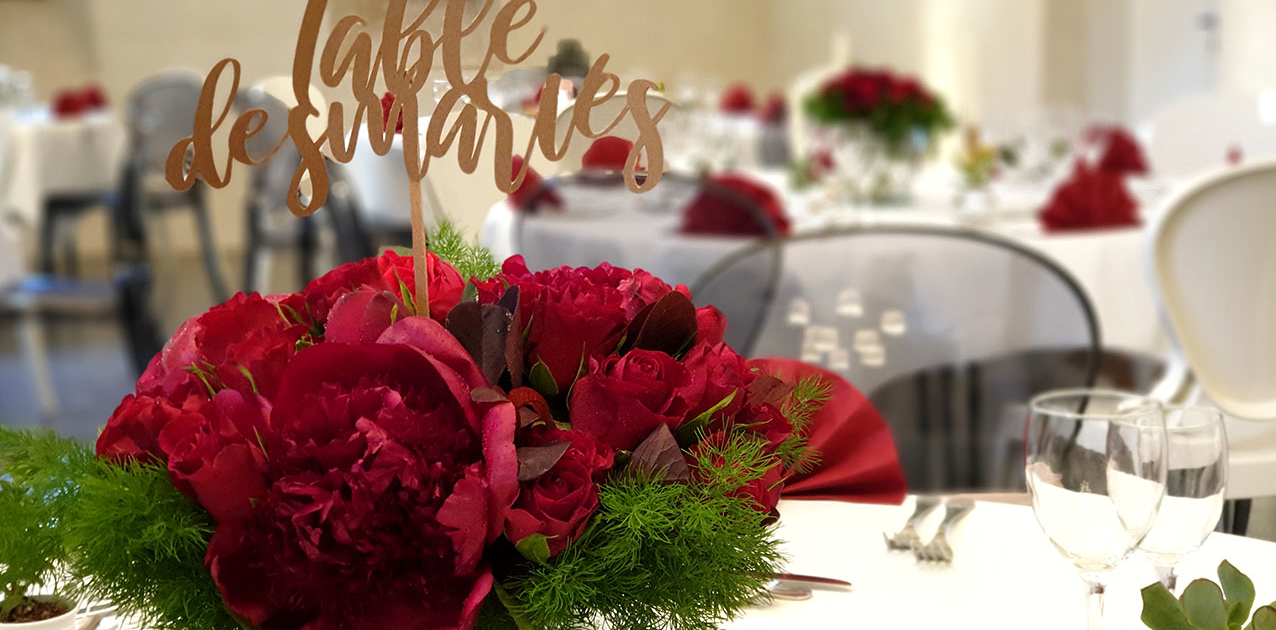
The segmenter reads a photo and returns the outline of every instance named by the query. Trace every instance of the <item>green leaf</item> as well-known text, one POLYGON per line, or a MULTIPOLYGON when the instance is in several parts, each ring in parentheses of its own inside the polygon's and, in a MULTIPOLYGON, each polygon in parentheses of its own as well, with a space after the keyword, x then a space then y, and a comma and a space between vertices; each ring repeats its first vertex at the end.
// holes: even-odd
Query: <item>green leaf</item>
POLYGON ((731 403, 739 391, 733 391, 713 406, 685 423, 677 429, 676 435, 678 443, 685 448, 695 444, 700 438, 700 433, 711 421, 713 415, 731 403))
POLYGON ((547 564, 550 556, 550 551, 548 545, 548 537, 543 534, 537 533, 526 536, 515 544, 516 548, 521 555, 527 559, 539 564, 543 565, 547 564))
POLYGON ((1197 579, 1190 583, 1184 592, 1180 600, 1187 618, 1198 630, 1229 630, 1228 616, 1223 597, 1223 593, 1219 586, 1205 579, 1197 579))
POLYGON ((1276 630, 1276 609, 1271 606, 1263 606, 1255 611, 1251 626, 1255 630, 1276 630))
POLYGON ((1223 590, 1228 603, 1237 605, 1229 607, 1228 614, 1230 625, 1243 625, 1245 621, 1249 617, 1255 597, 1255 590, 1252 581, 1229 562, 1225 560, 1219 565, 1217 572, 1223 590))
POLYGON ((553 376, 548 367, 543 361, 538 361, 531 369, 529 375, 529 381, 533 388, 543 395, 548 397, 558 395, 559 391, 553 376))
POLYGON ((466 285, 463 291, 461 299, 462 302, 477 301, 478 297, 477 291, 477 287, 473 282, 467 281, 466 285))
POLYGON ((1141 619, 1144 624, 1152 630, 1195 630, 1185 615, 1178 601, 1169 590, 1158 582, 1140 590, 1143 604, 1141 619))
POLYGON ((236 364, 237 368, 243 376, 247 379, 254 394, 260 394, 258 387, 252 374, 246 367, 236 364))

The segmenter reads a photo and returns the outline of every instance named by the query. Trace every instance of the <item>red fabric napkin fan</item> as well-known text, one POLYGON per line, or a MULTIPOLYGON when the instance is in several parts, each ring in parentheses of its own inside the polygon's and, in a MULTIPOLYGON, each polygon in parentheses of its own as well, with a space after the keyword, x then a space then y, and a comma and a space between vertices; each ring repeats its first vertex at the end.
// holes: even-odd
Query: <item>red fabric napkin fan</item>
POLYGON ((53 101, 53 112, 57 118, 69 118, 79 116, 89 112, 105 108, 107 104, 105 94, 101 87, 95 84, 91 84, 80 88, 65 89, 57 93, 53 101))
POLYGON ((1087 166, 1083 161, 1077 161, 1070 179, 1057 188, 1050 201, 1039 213, 1039 218, 1044 228, 1049 232, 1136 226, 1141 224, 1137 211, 1137 203, 1127 190, 1120 174, 1087 166))
MULTIPOLYGON (((624 169, 628 156, 633 147, 633 143, 627 139, 611 136, 607 136, 595 140, 591 146, 582 157, 582 169, 591 170, 620 171, 624 169)), ((637 169, 641 171, 641 166, 637 169)))
MULTIPOLYGON (((395 98, 392 93, 386 92, 382 98, 381 102, 383 113, 383 121, 388 128, 390 124, 390 117, 395 98)), ((403 113, 401 109, 395 125, 395 132, 399 134, 403 133, 403 113)))
MULTIPOLYGON (((516 212, 521 211, 535 212, 540 203, 545 203, 559 208, 563 205, 561 197, 553 189, 544 189, 543 184, 544 178, 532 168, 528 166, 523 182, 516 190, 508 195, 507 199, 509 204, 516 212)), ((518 176, 524 165, 525 161, 521 155, 513 155, 512 161, 511 181, 518 176)))
POLYGON ((749 361, 749 365, 790 382, 814 375, 821 377, 832 386, 828 404, 815 415, 809 430, 809 446, 819 455, 820 465, 812 472, 792 478, 784 487, 783 498, 792 499, 833 500, 863 503, 900 504, 906 496, 906 484, 893 438, 888 426, 864 395, 842 377, 819 367, 788 359, 755 359, 749 361))
POLYGON ((756 108, 755 97, 750 87, 742 83, 737 83, 728 88, 724 93, 720 105, 720 111, 727 114, 753 114, 756 108))
POLYGON ((1106 136, 1106 145, 1098 164, 1099 170, 1122 175, 1147 175, 1150 171, 1144 153, 1139 143, 1131 133, 1121 127, 1110 127, 1098 130, 1102 136, 1106 136))
POLYGON ((748 203, 757 208, 774 227, 776 233, 781 236, 789 236, 791 229, 790 222, 778 196, 767 186, 741 175, 724 174, 709 177, 705 188, 684 209, 680 231, 685 234, 708 235, 763 236, 769 233, 768 226, 761 224, 756 214, 742 204, 748 203))

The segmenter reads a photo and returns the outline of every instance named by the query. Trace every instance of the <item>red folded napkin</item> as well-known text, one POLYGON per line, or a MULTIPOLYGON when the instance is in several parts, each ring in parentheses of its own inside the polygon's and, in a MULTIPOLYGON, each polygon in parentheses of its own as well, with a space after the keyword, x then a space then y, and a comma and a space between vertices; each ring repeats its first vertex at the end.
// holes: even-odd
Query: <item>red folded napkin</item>
POLYGON ((590 170, 620 171, 624 169, 629 154, 634 146, 632 142, 622 138, 611 136, 607 136, 595 140, 591 146, 582 157, 582 169, 590 170))
MULTIPOLYGON (((381 102, 383 113, 383 121, 388 128, 392 107, 396 97, 391 93, 388 92, 382 97, 381 102)), ((395 127, 395 133, 403 133, 403 113, 401 109, 395 127)))
POLYGON ((1106 145, 1097 165, 1100 170, 1123 175, 1128 174, 1145 175, 1149 173, 1149 168, 1143 151, 1137 139, 1128 131, 1120 127, 1098 127, 1097 134, 1099 139, 1106 145))
POLYGON ((728 88, 724 93, 720 105, 720 111, 729 114, 753 114, 756 108, 755 97, 750 87, 743 83, 737 83, 728 88))
MULTIPOLYGON (((507 197, 508 202, 515 211, 523 211, 534 212, 540 203, 545 203, 561 208, 563 204, 560 196, 553 190, 544 190, 543 185, 543 177, 536 172, 532 167, 528 166, 526 174, 521 185, 507 197), (533 206, 532 201, 539 202, 533 206)), ((520 155, 513 155, 512 160, 511 182, 517 177, 525 162, 524 158, 520 155)))
POLYGON ((906 483, 893 438, 888 426, 864 395, 842 377, 825 369, 790 359, 754 359, 749 361, 750 366, 790 382, 816 374, 832 385, 829 401, 815 416, 809 428, 809 445, 819 457, 819 466, 810 473, 798 475, 789 480, 783 490, 783 499, 833 500, 864 503, 901 504, 906 496, 906 483))
POLYGON ((759 116, 760 120, 765 123, 772 124, 780 124, 786 121, 787 117, 787 102, 783 95, 779 93, 772 93, 768 98, 763 107, 759 116))
POLYGON ((101 87, 95 84, 91 84, 80 88, 71 88, 58 91, 53 100, 53 112, 57 118, 67 118, 79 116, 92 111, 103 109, 107 103, 105 95, 101 87))
POLYGON ((778 196, 768 186, 741 175, 731 174, 709 176, 706 187, 683 210, 683 220, 680 231, 685 234, 710 235, 765 235, 769 233, 766 225, 761 224, 756 214, 742 204, 748 203, 757 208, 774 227, 776 233, 781 236, 789 236, 791 229, 790 222, 778 196))
POLYGON ((1137 203, 1126 189, 1122 176, 1112 172, 1089 167, 1079 160, 1076 164, 1071 178, 1056 189, 1050 201, 1039 213, 1039 219, 1047 232, 1133 226, 1141 224, 1137 211, 1137 203))

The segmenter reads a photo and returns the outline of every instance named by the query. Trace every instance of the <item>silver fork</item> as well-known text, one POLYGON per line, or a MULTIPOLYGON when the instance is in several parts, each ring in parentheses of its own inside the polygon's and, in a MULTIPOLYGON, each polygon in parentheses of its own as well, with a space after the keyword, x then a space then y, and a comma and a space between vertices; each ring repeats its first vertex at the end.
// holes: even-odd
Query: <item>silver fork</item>
POLYGON ((897 533, 890 537, 883 531, 883 537, 888 548, 892 550, 912 550, 921 543, 916 527, 926 515, 940 504, 941 499, 937 497, 919 496, 916 500, 915 510, 908 520, 905 526, 897 533))
POLYGON ((953 551, 947 540, 956 524, 974 509, 975 505, 974 501, 970 499, 953 499, 947 502, 945 517, 935 535, 928 544, 914 548, 914 554, 918 561, 949 563, 953 561, 953 551))

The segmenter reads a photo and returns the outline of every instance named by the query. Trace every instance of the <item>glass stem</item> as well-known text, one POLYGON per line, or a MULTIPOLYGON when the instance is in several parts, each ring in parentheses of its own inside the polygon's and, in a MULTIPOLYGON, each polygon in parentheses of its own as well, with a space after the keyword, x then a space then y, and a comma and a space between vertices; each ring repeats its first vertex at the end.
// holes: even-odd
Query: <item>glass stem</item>
POLYGON ((1094 579, 1090 577, 1085 577, 1087 614, 1087 630, 1101 630, 1103 623, 1104 596, 1106 587, 1105 581, 1094 579))
POLYGON ((1172 593, 1176 593, 1176 588, 1177 576, 1174 565, 1167 566, 1157 564, 1156 569, 1159 580, 1163 586, 1172 593))

